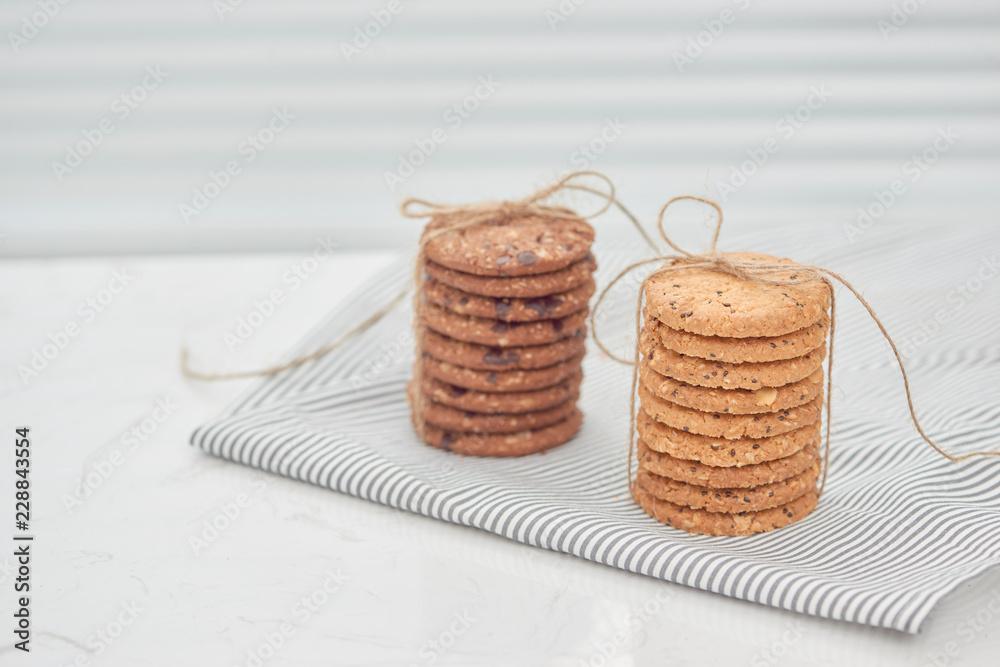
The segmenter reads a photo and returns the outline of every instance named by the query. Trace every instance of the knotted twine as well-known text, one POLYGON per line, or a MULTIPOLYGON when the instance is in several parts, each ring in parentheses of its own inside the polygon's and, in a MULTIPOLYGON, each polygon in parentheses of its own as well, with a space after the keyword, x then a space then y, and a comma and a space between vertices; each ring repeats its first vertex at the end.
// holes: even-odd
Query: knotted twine
POLYGON ((736 260, 721 253, 716 247, 723 220, 722 208, 715 202, 701 197, 686 195, 672 198, 664 204, 659 213, 657 227, 660 237, 678 254, 657 256, 632 263, 623 269, 601 292, 590 314, 590 321, 594 339, 603 352, 616 361, 633 367, 630 398, 627 471, 629 491, 633 492, 632 460, 635 448, 636 428, 636 399, 639 377, 641 318, 646 285, 653 277, 681 269, 701 268, 729 275, 745 281, 780 286, 790 286, 821 280, 826 283, 830 293, 830 331, 828 347, 828 365, 825 402, 826 417, 823 473, 818 492, 821 496, 826 481, 829 464, 832 400, 832 383, 836 318, 836 298, 832 283, 838 282, 850 291, 866 310, 891 348, 902 376, 910 417, 922 439, 938 453, 952 462, 956 462, 979 456, 1000 456, 1000 451, 979 451, 956 455, 948 453, 927 435, 916 414, 910 384, 900 352, 885 326, 872 307, 856 288, 843 276, 827 268, 814 265, 760 263, 736 260), (665 263, 646 276, 638 292, 635 313, 636 340, 632 360, 619 358, 604 345, 595 326, 595 316, 608 292, 622 279, 636 269, 654 262, 665 263), (682 200, 698 201, 711 207, 716 211, 715 227, 708 250, 701 254, 692 253, 680 247, 669 237, 664 228, 664 217, 671 205, 682 200), (777 274, 786 273, 794 268, 794 278, 778 278, 777 274))
POLYGON ((482 224, 501 226, 523 218, 537 216, 570 220, 595 218, 615 206, 628 218, 650 246, 655 249, 656 245, 633 214, 618 201, 612 181, 603 174, 592 171, 574 172, 520 200, 453 205, 438 204, 415 198, 408 199, 401 204, 400 211, 405 217, 420 219, 431 217, 434 228, 427 227, 421 237, 413 275, 413 305, 415 338, 417 347, 413 373, 412 405, 414 426, 420 438, 424 439, 425 423, 422 417, 426 401, 423 389, 423 359, 421 347, 427 329, 423 316, 423 292, 421 288, 426 260, 426 247, 432 241, 460 230, 482 224), (584 217, 567 209, 543 203, 562 190, 584 191, 602 197, 606 202, 596 211, 584 217), (574 182, 586 176, 595 177, 607 185, 607 192, 574 182))

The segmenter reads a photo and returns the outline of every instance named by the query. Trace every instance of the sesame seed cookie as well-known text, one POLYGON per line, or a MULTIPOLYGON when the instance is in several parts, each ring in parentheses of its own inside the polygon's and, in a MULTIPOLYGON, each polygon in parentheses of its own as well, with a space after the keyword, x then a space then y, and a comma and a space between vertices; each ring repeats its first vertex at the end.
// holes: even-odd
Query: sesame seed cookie
POLYGON ((752 338, 728 338, 720 336, 702 336, 672 329, 645 312, 645 329, 651 337, 666 348, 689 356, 733 363, 756 363, 777 361, 799 357, 818 348, 825 342, 829 323, 829 316, 825 314, 813 325, 781 336, 752 338))
MULTIPOLYGON (((424 249, 426 257, 439 264, 455 270, 482 276, 518 276, 539 274, 559 270, 586 256, 594 240, 594 230, 584 219, 576 217, 569 218, 539 214, 505 221, 501 224, 486 223, 449 231, 426 242, 424 249)), ((425 233, 443 228, 445 220, 435 216, 426 226, 425 233)))
POLYGON ((761 438, 782 434, 816 421, 820 418, 823 402, 821 393, 811 401, 799 406, 774 412, 744 415, 706 412, 692 409, 659 398, 640 383, 638 392, 643 409, 658 422, 677 429, 714 437, 721 437, 732 440, 740 438, 761 438))
POLYGON ((574 408, 566 418, 554 424, 534 430, 525 430, 514 433, 479 433, 444 430, 430 424, 425 424, 423 434, 425 442, 432 446, 461 455, 498 457, 519 456, 541 452, 563 444, 572 438, 578 431, 582 423, 582 413, 574 408))
POLYGON ((780 506, 755 512, 750 511, 733 514, 696 510, 659 499, 636 486, 633 490, 633 498, 647 514, 659 522, 685 531, 709 535, 726 536, 741 536, 770 531, 793 523, 803 518, 815 509, 818 502, 818 494, 814 489, 792 501, 780 506))
POLYGON ((428 377, 423 378, 423 388, 425 396, 436 402, 459 409, 473 412, 493 414, 518 414, 546 410, 564 402, 579 392, 583 374, 578 369, 573 375, 558 384, 543 389, 520 392, 483 392, 459 387, 428 377))
POLYGON ((593 279, 568 292, 524 299, 520 298, 504 298, 481 296, 461 291, 433 279, 424 282, 423 288, 425 297, 430 301, 455 313, 514 322, 522 322, 565 317, 586 307, 597 286, 593 279))
MULTIPOLYGON (((673 329, 701 335, 743 338, 780 336, 812 325, 819 321, 830 306, 830 291, 826 283, 817 278, 795 285, 774 285, 749 281, 701 267, 685 267, 651 277, 644 286, 647 308, 650 315, 673 329)), ((751 252, 725 253, 729 258, 761 264, 777 263, 789 265, 788 271, 773 275, 775 279, 801 279, 794 261, 751 252)))
MULTIPOLYGON (((725 467, 707 465, 699 461, 681 459, 650 449, 641 438, 637 444, 637 454, 640 468, 659 475, 694 485, 713 488, 754 487, 778 482, 803 472, 820 459, 819 438, 814 442, 785 457, 750 465, 725 467)), ((727 456, 730 450, 726 449, 723 455, 727 456)))
POLYGON ((485 370, 537 369, 551 366, 568 360, 584 353, 585 347, 586 327, 581 327, 572 335, 549 344, 511 347, 486 346, 457 340, 449 338, 429 329, 424 332, 422 346, 424 351, 439 359, 448 359, 461 366, 472 369, 485 370))
POLYGON ((425 303, 421 309, 426 326, 450 338, 483 345, 493 345, 501 347, 536 345, 553 342, 573 335, 585 325, 588 311, 585 309, 562 318, 542 320, 531 322, 506 322, 501 320, 482 318, 454 313, 431 303, 425 303))
POLYGON ((804 380, 779 387, 762 387, 756 390, 711 388, 694 386, 662 375, 651 369, 644 359, 640 364, 640 379, 649 391, 663 399, 690 408, 707 412, 726 413, 738 415, 769 413, 798 406, 810 401, 822 392, 823 371, 819 370, 804 380))
MULTIPOLYGON (((738 467, 751 466, 770 461, 785 459, 820 439, 821 423, 818 410, 812 422, 803 419, 800 426, 779 434, 731 439, 719 436, 708 436, 665 425, 654 419, 644 407, 637 411, 637 431, 644 445, 653 451, 691 462, 688 466, 695 466, 697 462, 714 467, 738 467)), ((657 457, 651 457, 651 461, 659 461, 657 457)), ((660 474, 668 473, 655 470, 660 474)))
POLYGON ((567 292, 576 288, 590 280, 597 266, 592 254, 588 253, 585 257, 560 270, 527 276, 511 277, 499 277, 481 276, 454 270, 430 261, 425 263, 425 275, 449 286, 467 293, 498 298, 532 298, 567 292))
POLYGON ((824 344, 815 350, 800 357, 780 361, 735 363, 711 360, 690 356, 670 350, 655 342, 649 332, 643 331, 640 337, 642 351, 651 369, 662 375, 697 386, 718 388, 755 390, 764 387, 776 387, 800 381, 816 373, 821 373, 822 364, 826 354, 826 348, 824 344))
POLYGON ((497 392, 520 392, 544 388, 561 382, 577 372, 583 357, 582 354, 564 362, 544 368, 528 370, 488 371, 465 368, 432 357, 424 352, 423 367, 425 375, 456 386, 482 391, 497 392))
POLYGON ((639 470, 636 481, 639 488, 662 500, 696 509, 703 509, 710 512, 734 513, 748 511, 759 511, 788 503, 815 488, 821 468, 820 462, 815 462, 805 470, 784 480, 754 487, 712 488, 694 485, 657 475, 647 470, 639 470))

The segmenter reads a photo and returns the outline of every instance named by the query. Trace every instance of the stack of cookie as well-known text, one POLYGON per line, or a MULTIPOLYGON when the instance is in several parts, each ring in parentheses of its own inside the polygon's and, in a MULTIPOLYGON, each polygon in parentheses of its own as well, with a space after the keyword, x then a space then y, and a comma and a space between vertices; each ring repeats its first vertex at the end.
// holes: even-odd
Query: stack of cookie
POLYGON ((448 224, 447 220, 432 218, 425 231, 422 298, 418 306, 418 371, 408 390, 415 427, 427 444, 457 453, 480 456, 518 456, 545 450, 567 442, 579 429, 583 418, 576 405, 581 383, 589 299, 596 288, 592 275, 596 267, 590 249, 595 233, 589 224, 564 209, 551 209, 556 215, 540 213, 498 223, 483 223, 430 237, 426 234, 448 224))
MULTIPOLYGON (((771 530, 800 520, 815 508, 821 468, 821 413, 830 299, 829 287, 819 279, 793 285, 773 285, 742 280, 729 275, 693 267, 664 272, 647 280, 645 321, 640 336, 639 398, 641 405, 637 417, 639 470, 632 495, 645 511, 659 521, 687 531, 715 535, 744 535, 771 530)), ((753 253, 734 253, 729 255, 740 261, 789 264, 788 272, 775 278, 798 280, 794 261, 753 253)))

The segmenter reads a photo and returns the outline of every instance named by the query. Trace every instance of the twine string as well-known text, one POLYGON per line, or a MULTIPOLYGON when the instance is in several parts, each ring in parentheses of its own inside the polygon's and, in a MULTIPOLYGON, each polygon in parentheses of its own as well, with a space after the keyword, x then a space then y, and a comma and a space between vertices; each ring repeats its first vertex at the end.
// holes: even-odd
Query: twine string
MULTIPOLYGON (((412 286, 415 290, 414 313, 419 314, 420 300, 421 270, 425 260, 424 249, 427 243, 441 235, 483 223, 506 224, 517 218, 533 215, 543 215, 565 219, 594 218, 615 206, 625 215, 655 251, 657 247, 637 219, 617 198, 613 182, 605 175, 592 171, 579 171, 570 174, 521 200, 454 205, 444 205, 417 198, 406 199, 399 209, 405 217, 419 219, 434 216, 442 225, 434 230, 426 230, 421 239, 412 286), (540 203, 562 190, 577 190, 597 195, 606 201, 601 208, 586 216, 580 216, 564 208, 546 206, 540 203), (607 184, 607 192, 575 181, 584 177, 594 177, 607 184)), ((333 341, 315 350, 284 363, 247 371, 211 373, 197 370, 191 366, 189 349, 184 345, 181 352, 180 365, 182 374, 187 378, 203 381, 233 380, 276 375, 320 358, 369 329, 387 316, 404 298, 411 285, 406 285, 388 303, 357 325, 333 341)), ((422 318, 415 317, 415 326, 418 332, 422 334, 422 318)), ((422 364, 419 357, 416 365, 418 370, 422 364)))
POLYGON ((479 224, 505 225, 522 218, 536 216, 573 220, 594 218, 606 212, 613 206, 617 207, 630 221, 655 251, 657 247, 637 219, 617 198, 613 182, 606 175, 593 171, 579 171, 570 174, 520 200, 476 203, 461 205, 439 204, 416 198, 407 199, 400 206, 400 212, 404 217, 420 219, 431 217, 431 221, 421 237, 413 272, 413 302, 416 357, 413 369, 413 389, 411 396, 415 430, 423 439, 425 425, 422 417, 426 400, 423 388, 424 377, 421 344, 427 329, 423 314, 423 285, 427 245, 435 239, 479 224), (583 216, 567 209, 543 203, 564 189, 592 193, 604 199, 603 205, 596 211, 583 216), (585 177, 595 177, 607 186, 606 192, 575 181, 585 177))
POLYGON ((857 289, 843 276, 825 267, 809 265, 749 262, 735 259, 719 252, 716 247, 723 221, 722 210, 717 203, 701 197, 685 195, 672 198, 661 208, 657 222, 657 228, 662 239, 677 254, 663 255, 638 261, 626 266, 601 292, 590 315, 593 338, 602 351, 617 362, 632 366, 632 382, 630 398, 630 419, 628 439, 627 477, 630 492, 634 492, 632 464, 636 442, 636 396, 639 379, 641 317, 646 285, 656 276, 683 269, 700 268, 731 275, 745 281, 776 285, 797 285, 822 279, 829 288, 831 318, 825 405, 826 418, 823 473, 818 492, 821 495, 826 482, 829 463, 831 432, 834 343, 836 320, 836 302, 834 281, 844 286, 864 308, 890 346, 902 377, 910 418, 921 438, 936 452, 950 461, 956 462, 982 456, 1000 456, 1000 451, 978 451, 961 454, 951 454, 938 445, 926 432, 917 416, 908 375, 901 355, 897 346, 873 308, 857 289), (638 291, 635 312, 635 345, 631 360, 619 357, 605 346, 595 326, 594 315, 609 292, 617 283, 636 269, 654 262, 661 262, 660 266, 645 277, 638 291), (700 254, 691 253, 674 242, 664 228, 665 214, 672 205, 680 200, 694 200, 712 207, 717 211, 715 226, 707 252, 700 254), (794 269, 794 278, 781 278, 777 276, 794 269))

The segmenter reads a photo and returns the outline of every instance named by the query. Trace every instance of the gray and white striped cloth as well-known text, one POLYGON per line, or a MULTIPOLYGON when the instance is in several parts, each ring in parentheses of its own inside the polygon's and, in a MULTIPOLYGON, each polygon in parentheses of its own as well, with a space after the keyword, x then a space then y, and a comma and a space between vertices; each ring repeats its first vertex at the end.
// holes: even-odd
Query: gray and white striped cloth
MULTIPOLYGON (((463 458, 421 445, 411 430, 404 390, 412 357, 409 308, 401 304, 373 328, 318 361, 256 384, 221 416, 194 431, 191 443, 216 456, 408 511, 492 532, 528 545, 559 551, 633 572, 779 608, 915 633, 941 596, 1000 560, 1000 460, 979 458, 951 464, 924 445, 909 422, 899 373, 878 330, 846 292, 841 291, 834 368, 833 443, 827 487, 816 511, 805 520, 775 532, 743 538, 693 536, 655 522, 629 499, 625 478, 629 369, 607 358, 590 343, 581 402, 586 424, 573 442, 545 454, 510 460, 463 458)), ((924 426, 946 449, 957 452, 1000 448, 1000 282, 995 261, 1000 239, 995 224, 964 224, 947 228, 873 229, 849 246, 840 227, 769 228, 719 244, 725 249, 755 249, 827 266, 847 276, 864 292, 904 351, 924 426)), ((398 293, 411 275, 406 257, 363 286, 288 356, 312 350, 352 327, 398 293)), ((602 339, 626 349, 637 281, 626 281, 597 316, 602 339)), ((601 284, 645 251, 641 244, 600 237, 595 247, 601 284)))

